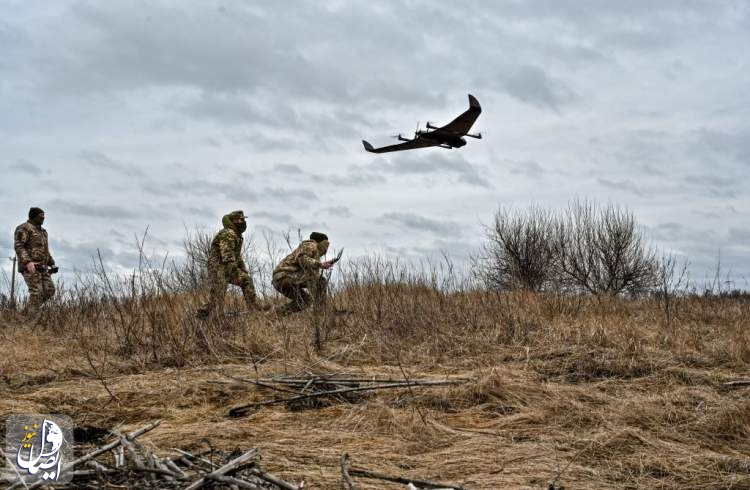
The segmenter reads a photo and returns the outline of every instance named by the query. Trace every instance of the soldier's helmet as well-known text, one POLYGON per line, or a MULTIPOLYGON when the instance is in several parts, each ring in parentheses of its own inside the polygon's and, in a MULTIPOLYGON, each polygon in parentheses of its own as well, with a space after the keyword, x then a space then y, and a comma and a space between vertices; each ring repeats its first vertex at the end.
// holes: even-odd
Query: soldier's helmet
POLYGON ((312 240, 319 243, 323 241, 328 240, 328 236, 326 234, 319 232, 312 232, 310 235, 310 240, 312 240))
POLYGON ((242 210, 236 210, 229 213, 229 215, 230 219, 235 220, 243 219, 243 220, 247 218, 247 217, 242 210))

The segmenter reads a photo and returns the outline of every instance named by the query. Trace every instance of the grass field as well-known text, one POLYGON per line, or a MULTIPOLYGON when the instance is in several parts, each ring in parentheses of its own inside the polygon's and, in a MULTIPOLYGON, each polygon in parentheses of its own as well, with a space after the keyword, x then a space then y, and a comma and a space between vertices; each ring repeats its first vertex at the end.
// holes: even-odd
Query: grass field
MULTIPOLYGON (((0 419, 14 413, 66 413, 81 427, 132 428, 158 418, 164 422, 141 440, 165 455, 175 447, 193 450, 261 447, 264 468, 294 482, 305 481, 306 488, 341 489, 340 454, 348 452, 353 466, 394 475, 459 484, 472 489, 547 488, 551 480, 569 489, 637 488, 750 489, 750 387, 728 387, 725 382, 750 377, 750 301, 745 297, 673 297, 667 314, 665 302, 655 299, 598 298, 522 292, 442 291, 422 281, 352 281, 337 290, 327 311, 310 311, 282 319, 269 314, 232 316, 210 325, 192 318, 198 299, 188 294, 134 294, 126 299, 104 301, 81 293, 42 315, 35 326, 14 311, 1 313, 0 419), (227 416, 230 407, 279 395, 239 380, 313 372, 416 379, 469 378, 469 382, 457 386, 379 391, 342 402, 326 402, 310 407, 275 405, 259 408, 239 419, 227 416)), ((401 485, 358 478, 359 489, 405 488, 401 485)), ((226 309, 240 308, 238 298, 231 298, 226 309)))

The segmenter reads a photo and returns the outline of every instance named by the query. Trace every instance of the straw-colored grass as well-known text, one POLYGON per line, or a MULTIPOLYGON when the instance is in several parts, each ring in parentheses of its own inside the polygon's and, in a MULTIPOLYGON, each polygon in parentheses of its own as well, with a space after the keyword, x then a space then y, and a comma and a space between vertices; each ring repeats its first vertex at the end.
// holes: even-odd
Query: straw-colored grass
MULTIPOLYGON (((452 293, 412 281, 396 284, 358 282, 341 285, 330 306, 350 312, 338 315, 312 311, 281 319, 268 315, 243 315, 206 325, 192 318, 197 299, 189 295, 162 294, 110 304, 67 301, 32 325, 21 316, 4 312, 0 329, 0 417, 26 412, 71 414, 78 426, 111 427, 122 423, 129 428, 159 417, 165 422, 142 440, 163 453, 176 446, 190 450, 261 447, 264 467, 291 481, 305 481, 308 488, 340 489, 339 455, 348 451, 354 467, 430 480, 459 483, 475 489, 544 488, 559 472, 558 485, 579 489, 630 488, 750 489, 750 388, 728 388, 723 382, 750 377, 750 303, 742 298, 674 298, 669 322, 659 301, 462 290, 452 293), (470 383, 447 387, 377 392, 358 396, 352 403, 322 403, 316 408, 274 406, 260 408, 239 420, 226 416, 230 407, 279 395, 237 380, 307 371, 406 378, 470 377, 470 383)), ((395 484, 357 478, 360 489, 404 488, 395 484)))

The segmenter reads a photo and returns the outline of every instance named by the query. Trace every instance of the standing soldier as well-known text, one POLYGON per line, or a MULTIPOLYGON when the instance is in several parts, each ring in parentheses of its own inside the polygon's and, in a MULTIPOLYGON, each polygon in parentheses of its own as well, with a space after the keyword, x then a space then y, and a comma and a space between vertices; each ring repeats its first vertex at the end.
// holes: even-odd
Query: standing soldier
POLYGON ((207 303, 198 310, 198 317, 205 318, 215 314, 217 306, 222 312, 225 293, 228 284, 239 286, 242 290, 247 309, 256 310, 260 309, 257 300, 253 281, 242 257, 243 233, 247 228, 246 217, 242 210, 237 210, 222 217, 223 228, 214 238, 211 243, 208 261, 209 298, 207 303))
POLYGON ((325 299, 327 284, 320 271, 330 269, 333 265, 331 261, 320 262, 320 258, 326 254, 329 247, 328 237, 324 233, 313 232, 308 240, 304 240, 292 253, 285 257, 273 271, 272 284, 276 290, 291 300, 278 311, 282 314, 287 314, 300 311, 306 308, 313 302, 322 303, 325 299), (308 293, 305 289, 309 290, 312 294, 308 293))
POLYGON ((29 209, 28 220, 15 229, 14 238, 15 253, 18 259, 19 269, 23 276, 28 288, 29 298, 28 306, 30 310, 35 310, 55 294, 55 287, 51 279, 51 273, 58 272, 54 260, 49 251, 47 231, 42 227, 45 217, 44 211, 36 206, 29 209))

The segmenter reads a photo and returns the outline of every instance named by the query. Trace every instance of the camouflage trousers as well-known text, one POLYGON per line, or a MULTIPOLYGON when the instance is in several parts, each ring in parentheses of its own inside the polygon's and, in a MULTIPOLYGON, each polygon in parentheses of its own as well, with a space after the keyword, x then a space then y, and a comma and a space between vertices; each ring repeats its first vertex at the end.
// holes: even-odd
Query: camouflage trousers
POLYGON ((54 295, 55 291, 55 287, 50 275, 48 272, 37 271, 33 273, 23 272, 23 277, 27 286, 29 294, 28 306, 30 310, 35 310, 54 295))
POLYGON ((314 278, 302 279, 282 273, 273 275, 272 282, 273 287, 280 293, 291 300, 279 310, 279 313, 286 314, 302 311, 314 303, 318 305, 325 305, 327 294, 327 282, 325 278, 321 276, 314 278))
MULTIPOLYGON (((199 316, 204 317, 223 313, 223 305, 226 292, 227 286, 233 283, 223 269, 210 270, 208 279, 209 293, 208 301, 199 310, 199 316)), ((251 276, 246 273, 242 273, 240 277, 240 287, 242 291, 245 303, 248 309, 259 309, 253 281, 251 276)))

